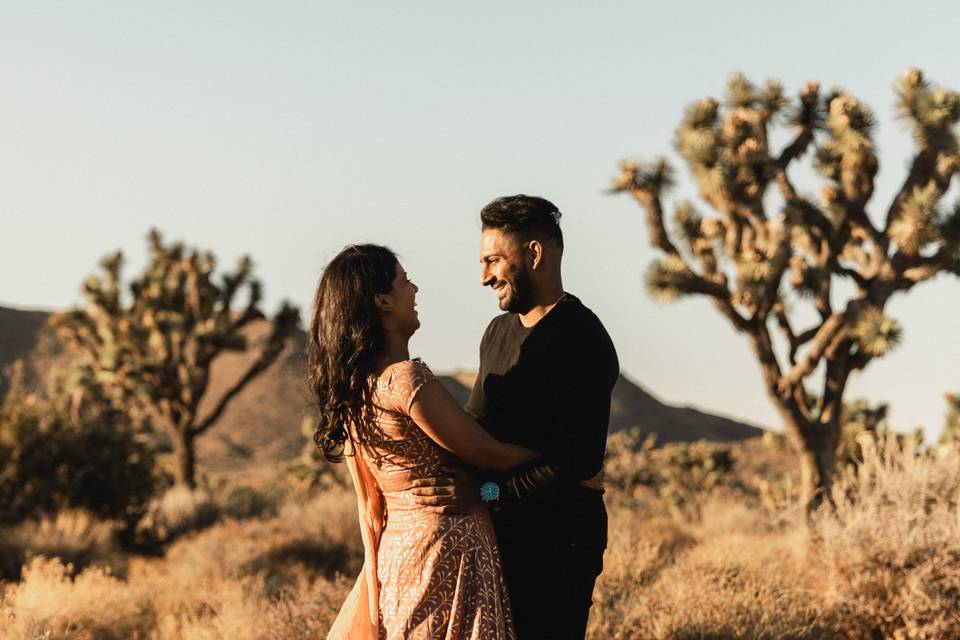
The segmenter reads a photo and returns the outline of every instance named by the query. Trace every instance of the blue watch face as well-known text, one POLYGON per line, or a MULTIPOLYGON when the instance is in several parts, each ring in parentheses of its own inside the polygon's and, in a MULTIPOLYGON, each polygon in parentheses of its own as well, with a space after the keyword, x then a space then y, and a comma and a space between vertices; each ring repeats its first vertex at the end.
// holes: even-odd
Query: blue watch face
POLYGON ((499 486, 493 482, 485 482, 480 489, 481 496, 483 500, 488 501, 498 500, 500 493, 499 486))

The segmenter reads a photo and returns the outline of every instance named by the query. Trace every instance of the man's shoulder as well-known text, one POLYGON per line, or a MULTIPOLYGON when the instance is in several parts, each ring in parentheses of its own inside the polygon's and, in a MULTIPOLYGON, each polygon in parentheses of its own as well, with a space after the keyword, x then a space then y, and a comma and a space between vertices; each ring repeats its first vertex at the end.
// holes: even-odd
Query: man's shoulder
POLYGON ((588 361, 601 368, 596 371, 601 371, 611 374, 611 384, 615 383, 616 376, 619 372, 619 362, 615 345, 599 317, 576 297, 568 294, 554 309, 559 312, 552 324, 552 335, 547 339, 554 348, 550 349, 561 362, 571 362, 582 363, 588 361))
POLYGON ((514 314, 508 312, 504 312, 491 319, 483 335, 483 342, 487 341, 496 335, 501 334, 509 327, 514 314))
POLYGON ((510 322, 511 318, 514 314, 510 312, 504 312, 491 319, 488 327, 502 326, 506 323, 510 322))

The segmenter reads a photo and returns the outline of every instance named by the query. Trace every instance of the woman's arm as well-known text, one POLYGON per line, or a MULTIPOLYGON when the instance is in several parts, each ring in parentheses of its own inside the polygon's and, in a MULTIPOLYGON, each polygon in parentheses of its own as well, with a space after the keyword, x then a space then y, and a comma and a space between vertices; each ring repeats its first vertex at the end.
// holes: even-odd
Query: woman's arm
POLYGON ((423 431, 436 443, 472 466, 482 469, 502 471, 516 467, 539 456, 537 452, 519 446, 501 442, 489 435, 456 401, 437 379, 433 379, 422 386, 413 399, 409 412, 410 416, 423 431))

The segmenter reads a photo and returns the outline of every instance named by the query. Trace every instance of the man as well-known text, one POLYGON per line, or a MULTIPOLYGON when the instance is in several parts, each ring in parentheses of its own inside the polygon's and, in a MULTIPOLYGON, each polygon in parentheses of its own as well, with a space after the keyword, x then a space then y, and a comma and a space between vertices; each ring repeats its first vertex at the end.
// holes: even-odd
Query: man
MULTIPOLYGON (((503 314, 492 320, 481 341, 479 373, 466 408, 495 438, 542 452, 543 456, 498 478, 483 477, 482 498, 491 508, 519 640, 584 638, 595 580, 601 571, 607 533, 607 518, 601 491, 592 483, 602 471, 612 391, 620 370, 614 346, 599 319, 562 285, 561 266, 563 239, 559 225, 560 213, 553 204, 542 198, 519 195, 496 199, 481 210, 482 232, 480 254, 482 284, 495 290, 503 314)), ((463 493, 476 490, 459 475, 456 487, 445 492, 465 504, 463 493)), ((425 486, 421 496, 444 496, 444 487, 425 486)))

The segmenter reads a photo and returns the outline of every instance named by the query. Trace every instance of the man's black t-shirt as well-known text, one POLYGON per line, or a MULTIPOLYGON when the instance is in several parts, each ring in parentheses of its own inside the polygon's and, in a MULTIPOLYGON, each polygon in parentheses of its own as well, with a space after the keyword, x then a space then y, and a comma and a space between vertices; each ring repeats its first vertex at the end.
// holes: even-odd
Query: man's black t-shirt
POLYGON ((532 494, 516 504, 507 503, 493 515, 500 545, 544 542, 544 537, 557 541, 576 540, 591 546, 606 544, 606 517, 601 493, 581 487, 580 481, 591 478, 602 469, 610 411, 610 394, 619 374, 619 364, 613 343, 597 316, 572 295, 567 294, 532 328, 523 327, 517 314, 505 313, 493 319, 481 341, 479 374, 466 409, 498 440, 524 446, 542 453, 543 457, 530 464, 549 464, 558 476, 547 490, 532 494))

